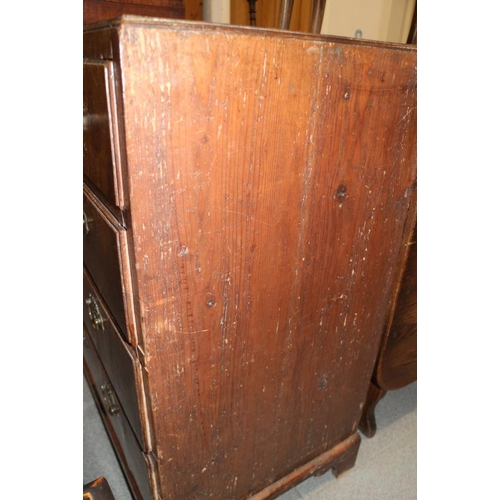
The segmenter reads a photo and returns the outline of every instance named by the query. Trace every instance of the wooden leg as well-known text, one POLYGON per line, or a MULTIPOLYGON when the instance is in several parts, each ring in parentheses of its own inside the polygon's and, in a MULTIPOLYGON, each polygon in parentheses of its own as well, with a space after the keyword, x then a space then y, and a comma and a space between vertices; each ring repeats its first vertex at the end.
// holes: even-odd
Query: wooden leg
POLYGON ((374 436, 377 429, 375 417, 375 408, 378 402, 383 398, 387 391, 383 390, 372 382, 371 381, 369 388, 365 404, 359 425, 359 429, 365 436, 370 438, 374 436))
POLYGON ((314 475, 318 476, 322 475, 331 468, 333 474, 337 477, 342 473, 354 467, 361 440, 358 432, 350 437, 349 442, 349 446, 345 446, 343 452, 338 456, 321 467, 315 470, 314 475))
POLYGON ((332 467, 332 472, 335 477, 339 477, 339 475, 354 467, 358 452, 361 440, 359 434, 357 434, 358 438, 359 438, 355 445, 351 447, 348 451, 339 457, 334 463, 332 467))
POLYGON ((361 439, 359 433, 356 432, 331 449, 318 456, 309 462, 247 499, 248 500, 270 500, 275 499, 286 491, 313 475, 320 476, 333 467, 335 475, 352 467, 355 461, 361 439))

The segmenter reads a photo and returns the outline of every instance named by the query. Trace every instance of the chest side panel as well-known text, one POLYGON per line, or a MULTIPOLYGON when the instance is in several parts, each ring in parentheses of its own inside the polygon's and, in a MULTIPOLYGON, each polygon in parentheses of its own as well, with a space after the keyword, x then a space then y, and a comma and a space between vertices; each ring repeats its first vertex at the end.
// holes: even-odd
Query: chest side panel
POLYGON ((162 29, 125 26, 121 34, 121 59, 125 129, 137 281, 161 481, 164 498, 223 498, 242 498, 261 489, 348 437, 357 427, 391 295, 405 224, 415 185, 416 53, 333 41, 316 41, 232 30, 162 29))

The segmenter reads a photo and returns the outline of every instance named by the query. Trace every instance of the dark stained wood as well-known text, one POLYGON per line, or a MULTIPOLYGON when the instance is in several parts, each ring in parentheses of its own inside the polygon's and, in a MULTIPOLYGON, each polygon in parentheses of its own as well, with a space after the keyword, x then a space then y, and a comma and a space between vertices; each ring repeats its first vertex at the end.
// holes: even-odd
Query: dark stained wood
MULTIPOLYGON (((147 379, 145 383, 154 435, 153 452, 158 492, 163 500, 214 498, 232 500, 272 498, 309 474, 320 473, 330 466, 337 474, 353 466, 359 444, 358 425, 394 291, 416 188, 416 49, 402 45, 203 24, 126 17, 101 29, 115 29, 113 59, 124 152, 121 168, 127 187, 127 234, 117 242, 127 246, 134 308, 147 379)), ((85 38, 99 37, 101 33, 94 27, 86 31, 85 38)), ((98 41, 86 40, 97 58, 98 41)), ((89 271, 98 286, 97 267, 89 271)))
POLYGON ((116 500, 107 481, 104 477, 101 477, 83 486, 83 500, 116 500))
POLYGON ((122 407, 144 451, 151 451, 151 446, 145 414, 146 408, 143 384, 142 370, 138 359, 134 356, 131 348, 124 342, 103 302, 88 273, 84 267, 83 298, 83 313, 84 323, 91 336, 101 361, 108 375, 122 407), (94 325, 90 316, 95 313, 94 308, 95 306, 104 320, 102 326, 94 325))
POLYGON ((410 44, 417 44, 417 3, 416 1, 412 19, 412 21, 407 39, 407 43, 410 44))
POLYGON ((417 378, 417 231, 416 224, 409 244, 409 252, 396 303, 393 319, 377 366, 377 383, 386 390, 395 390, 414 382, 417 378))
MULTIPOLYGON (((91 30, 93 26, 96 33, 91 37, 83 37, 83 51, 85 55, 85 59, 89 60, 93 59, 99 61, 108 60, 112 60, 117 48, 113 46, 113 35, 115 35, 115 31, 111 29, 107 29, 102 27, 109 25, 109 22, 100 22, 87 27, 87 30, 91 30)), ((86 99, 94 99, 92 94, 95 90, 87 89, 90 87, 84 83, 84 103, 86 99), (86 92, 90 92, 90 96, 85 96, 86 92)), ((85 67, 85 61, 84 59, 84 69, 85 67)), ((84 106, 84 114, 85 112, 85 104, 84 106)), ((116 44, 116 37, 114 37, 115 41, 116 44)))
POLYGON ((124 14, 138 15, 155 17, 185 19, 185 8, 182 0, 83 0, 83 25, 117 17, 124 14))
POLYGON ((377 385, 371 382, 369 386, 368 392, 362 416, 359 425, 359 429, 366 437, 372 437, 375 435, 377 428, 375 416, 375 409, 377 404, 385 395, 387 391, 383 390, 377 385))
POLYGON ((113 445, 134 497, 140 500, 149 500, 152 496, 150 488, 151 481, 150 477, 152 468, 148 456, 143 453, 127 420, 113 390, 112 384, 106 374, 90 336, 84 324, 83 326, 84 344, 83 352, 84 358, 84 372, 89 384, 90 389, 93 394, 110 439, 113 445), (117 409, 111 414, 109 404, 114 402, 118 402, 117 409), (113 396, 114 400, 110 401, 113 396))
POLYGON ((83 246, 84 262, 119 327, 121 334, 133 345, 137 344, 132 306, 129 263, 125 231, 105 208, 97 202, 89 190, 85 188, 83 203, 84 224, 83 233, 83 246))
POLYGON ((111 61, 86 61, 83 67, 83 83, 84 87, 83 102, 83 173, 102 193, 107 200, 119 207, 123 208, 122 190, 119 163, 119 148, 116 148, 114 143, 116 135, 113 126, 116 122, 113 73, 113 66, 111 61))

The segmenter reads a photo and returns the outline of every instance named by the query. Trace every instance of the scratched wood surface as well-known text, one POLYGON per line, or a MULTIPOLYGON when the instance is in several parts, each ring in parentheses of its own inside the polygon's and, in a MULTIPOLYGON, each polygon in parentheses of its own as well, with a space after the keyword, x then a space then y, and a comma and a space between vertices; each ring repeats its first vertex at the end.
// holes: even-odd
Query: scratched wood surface
MULTIPOLYGON (((125 209, 130 220, 130 252, 138 325, 142 332, 144 357, 162 499, 243 499, 268 487, 356 433, 394 286, 408 214, 416 192, 416 48, 273 31, 129 18, 116 23, 114 52, 123 111, 125 174, 130 189, 125 209)), ((87 37, 100 36, 90 30, 87 37)))

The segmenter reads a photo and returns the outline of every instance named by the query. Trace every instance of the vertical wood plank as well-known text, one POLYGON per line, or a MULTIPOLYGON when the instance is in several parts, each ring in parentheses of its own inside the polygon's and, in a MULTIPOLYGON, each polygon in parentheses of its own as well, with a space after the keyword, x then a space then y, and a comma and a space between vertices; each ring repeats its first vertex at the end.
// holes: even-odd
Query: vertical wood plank
POLYGON ((157 443, 156 452, 164 498, 208 498, 216 490, 223 498, 241 498, 260 490, 347 438, 356 431, 391 293, 403 232, 416 178, 415 147, 416 60, 414 50, 322 39, 269 36, 264 31, 180 26, 172 29, 131 23, 121 26, 121 60, 131 221, 153 420, 157 443))

